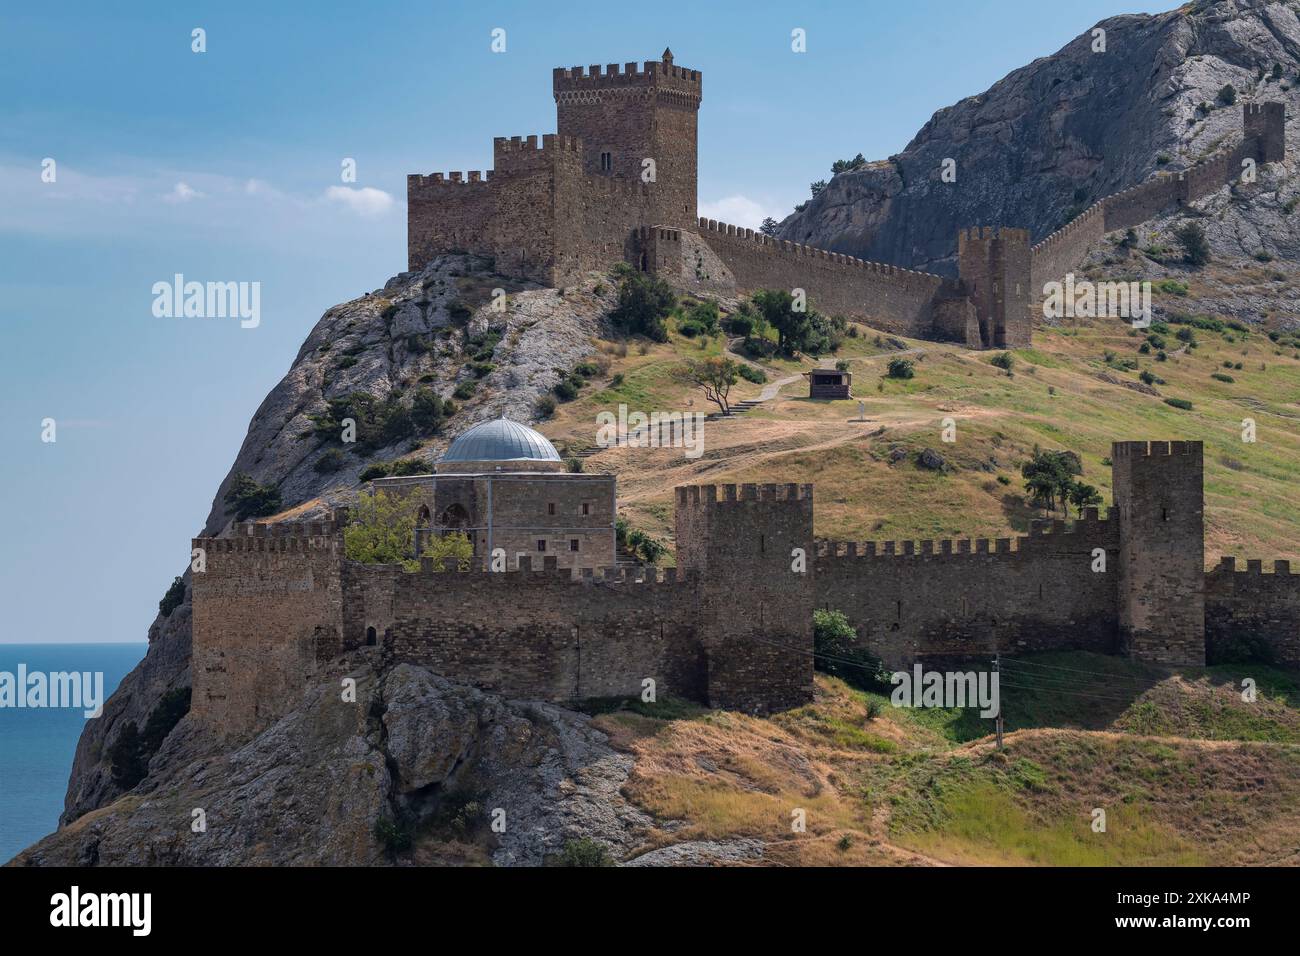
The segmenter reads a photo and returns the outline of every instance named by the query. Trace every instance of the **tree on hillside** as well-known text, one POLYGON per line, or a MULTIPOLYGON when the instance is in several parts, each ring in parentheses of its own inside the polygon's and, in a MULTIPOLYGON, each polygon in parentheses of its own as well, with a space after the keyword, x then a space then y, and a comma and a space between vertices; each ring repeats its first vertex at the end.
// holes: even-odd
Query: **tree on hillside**
POLYGON ((660 278, 625 269, 621 274, 617 305, 610 315, 610 322, 627 333, 644 335, 658 342, 668 342, 668 333, 665 319, 676 305, 676 297, 670 286, 660 278))
POLYGON ((793 296, 789 291, 764 289, 755 293, 752 297, 752 302, 768 325, 778 333, 778 348, 783 354, 790 355, 800 347, 807 336, 810 326, 809 312, 796 312, 793 307, 793 296))
POLYGON ((1058 500, 1068 515, 1068 504, 1075 477, 1082 474, 1081 461, 1076 453, 1068 451, 1045 451, 1035 446, 1031 460, 1022 466, 1022 476, 1025 480, 1025 489, 1034 504, 1049 511, 1056 511, 1058 500))
POLYGON ((699 360, 688 360, 679 371, 680 378, 684 383, 702 389, 708 399, 716 404, 724 415, 731 413, 728 398, 730 388, 739 380, 739 365, 732 359, 721 357, 711 357, 699 360))
POLYGON ((775 236, 779 225, 776 220, 771 217, 765 217, 760 226, 760 232, 768 236, 775 236))
POLYGON ((1210 249, 1203 229, 1200 224, 1193 222, 1188 222, 1177 231, 1176 237, 1184 249, 1184 261, 1195 268, 1199 268, 1207 263, 1210 258, 1210 249))
POLYGON ((239 472, 234 477, 223 499, 227 507, 227 513, 233 513, 237 522, 273 515, 281 509, 281 494, 274 486, 260 484, 245 473, 239 472))
POLYGON ((833 163, 831 168, 833 175, 856 169, 866 164, 866 161, 862 153, 858 153, 852 160, 838 160, 833 163))
POLYGON ((1081 516, 1085 508, 1100 505, 1103 499, 1099 491, 1092 485, 1080 482, 1072 482, 1068 490, 1068 502, 1075 505, 1076 513, 1081 516))

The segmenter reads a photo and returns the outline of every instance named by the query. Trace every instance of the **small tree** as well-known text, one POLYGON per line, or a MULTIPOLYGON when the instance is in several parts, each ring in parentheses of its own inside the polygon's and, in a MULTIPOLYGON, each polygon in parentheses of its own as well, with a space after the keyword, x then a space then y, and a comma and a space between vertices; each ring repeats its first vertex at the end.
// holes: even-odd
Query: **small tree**
POLYGON ((419 563, 414 556, 414 534, 416 519, 414 502, 399 496, 380 492, 373 495, 360 494, 355 507, 349 511, 349 523, 344 529, 345 554, 351 560, 369 564, 385 564, 400 563, 409 571, 419 570, 419 563))
POLYGON ((260 485, 248 475, 241 472, 235 475, 223 499, 227 507, 227 513, 233 512, 237 522, 272 515, 281 509, 281 497, 279 491, 270 485, 260 485))
POLYGON ((668 341, 667 327, 664 320, 676 305, 676 297, 670 286, 661 279, 632 271, 623 271, 620 281, 617 307, 609 314, 614 325, 628 333, 645 335, 655 341, 664 342, 668 341))
POLYGON ((1184 249, 1184 261, 1195 268, 1199 268, 1205 265, 1210 259, 1210 249, 1203 229, 1198 223, 1188 222, 1177 231, 1176 237, 1184 249))
POLYGON ((898 379, 910 379, 914 377, 914 364, 911 360, 903 358, 895 358, 888 363, 887 372, 888 377, 898 379))
POLYGON ((689 385, 701 388, 708 399, 716 404, 724 415, 731 414, 728 399, 730 389, 739 380, 739 366, 734 360, 722 357, 711 357, 700 360, 688 360, 682 367, 679 373, 682 381, 689 385))
POLYGON ((1075 506, 1077 514, 1081 515, 1086 507, 1101 505, 1102 497, 1099 491, 1092 485, 1080 482, 1072 482, 1068 491, 1069 502, 1075 506))
POLYGON ((765 217, 760 226, 760 232, 769 236, 775 236, 777 232, 779 225, 776 220, 771 217, 765 217))
POLYGON ((1218 94, 1218 100, 1226 106, 1231 106, 1235 104, 1237 96, 1235 88, 1232 84, 1225 84, 1220 90, 1218 94))
POLYGON ((423 542, 422 557, 431 557, 434 571, 444 571, 444 558, 456 558, 459 571, 469 571, 473 556, 473 546, 468 536, 460 532, 449 532, 444 534, 433 536, 423 542))
POLYGON ((814 665, 817 670, 839 677, 854 686, 864 689, 882 689, 890 686, 889 678, 878 658, 855 646, 857 634, 844 614, 837 610, 816 609, 813 616, 814 665))

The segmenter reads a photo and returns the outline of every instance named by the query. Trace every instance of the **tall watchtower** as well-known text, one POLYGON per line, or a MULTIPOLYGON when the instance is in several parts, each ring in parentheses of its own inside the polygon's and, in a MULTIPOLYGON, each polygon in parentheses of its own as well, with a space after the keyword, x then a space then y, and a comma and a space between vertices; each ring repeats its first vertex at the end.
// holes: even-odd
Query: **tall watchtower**
POLYGON ((1133 441, 1112 443, 1112 477, 1115 502, 1120 514, 1120 541, 1118 599, 1121 643, 1125 653, 1134 658, 1168 665, 1201 666, 1205 663, 1203 480, 1203 447, 1200 441, 1133 441))
POLYGON ((1247 103, 1243 105, 1243 119, 1245 136, 1256 140, 1259 161, 1265 163, 1280 162, 1285 159, 1285 103, 1278 101, 1269 101, 1258 103, 1247 103))
POLYGON ((1031 257, 1028 230, 1005 227, 973 227, 960 230, 958 237, 958 257, 959 275, 975 308, 983 348, 1022 348, 1031 345, 1032 323, 1030 310, 1031 257))
POLYGON ((557 106, 557 134, 582 139, 584 146, 584 168, 587 173, 649 184, 652 200, 652 221, 645 225, 671 225, 693 229, 697 220, 697 118, 702 92, 702 73, 675 65, 670 48, 665 50, 661 61, 631 62, 622 65, 558 68, 553 71, 553 91, 557 106), (647 170, 653 170, 653 180, 646 180, 647 170))
POLYGON ((813 489, 811 485, 680 486, 676 490, 677 568, 696 575, 698 583, 698 620, 708 661, 708 700, 711 706, 752 711, 796 706, 811 700, 813 680, 812 633, 813 595, 813 489))

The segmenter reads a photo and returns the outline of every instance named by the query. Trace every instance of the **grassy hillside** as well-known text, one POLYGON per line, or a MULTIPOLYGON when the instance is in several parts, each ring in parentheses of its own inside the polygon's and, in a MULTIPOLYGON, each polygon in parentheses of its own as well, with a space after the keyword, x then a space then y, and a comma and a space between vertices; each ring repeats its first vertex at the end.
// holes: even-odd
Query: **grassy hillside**
POLYGON ((1159 672, 1125 661, 1085 654, 1035 656, 1024 663, 1077 670, 1083 683, 1033 692, 1006 690, 1008 734, 1003 752, 993 747, 990 722, 950 712, 903 709, 819 675, 815 702, 765 721, 737 714, 665 708, 665 720, 642 708, 600 715, 595 721, 637 759, 628 795, 673 828, 656 831, 649 843, 762 839, 767 862, 816 865, 957 864, 1098 865, 1295 864, 1300 812, 1300 711, 1295 710, 1295 674, 1255 674, 1264 690, 1254 705, 1233 692, 1239 675, 1210 671, 1159 672), (1099 709, 1095 694, 1119 686, 1113 695, 1129 700, 1099 709), (1166 724, 1149 726, 1149 705, 1158 704, 1166 724), (1095 809, 1106 811, 1106 832, 1092 830, 1095 809), (806 831, 792 831, 793 814, 802 809, 806 831))
MULTIPOLYGON (((1112 439, 1191 439, 1205 442, 1206 561, 1213 565, 1219 555, 1300 558, 1300 516, 1292 505, 1300 488, 1294 464, 1300 456, 1300 352, 1257 332, 1193 330, 1194 349, 1176 336, 1190 325, 1171 324, 1159 334, 1164 348, 1139 351, 1151 330, 1139 332, 1116 320, 1081 320, 1065 328, 1038 327, 1033 349, 1015 350, 1011 375, 990 363, 994 353, 971 352, 953 345, 903 340, 916 364, 916 377, 905 382, 882 377, 896 345, 864 325, 835 358, 847 360, 854 375, 853 401, 810 401, 804 378, 783 386, 777 398, 747 415, 706 426, 704 455, 692 462, 675 449, 610 449, 588 459, 585 467, 618 474, 621 506, 638 526, 671 538, 671 487, 688 482, 816 482, 816 531, 819 536, 871 540, 1021 534, 1039 512, 1027 506, 1018 469, 1035 445, 1077 451, 1084 463, 1084 480, 1100 488, 1110 504, 1109 452, 1112 439), (927 447, 939 451, 950 467, 941 473, 916 466, 915 453, 927 447), (956 442, 940 441, 945 417, 956 422, 956 442), (1242 442, 1243 420, 1255 421, 1257 442, 1242 442), (1164 381, 1147 386, 1138 379, 1144 370, 1164 381), (867 423, 856 422, 859 400, 865 403, 867 423), (1165 398, 1191 402, 1190 410, 1169 405, 1165 398), (908 453, 900 462, 890 456, 899 447, 908 453)), ((608 372, 591 382, 575 401, 563 404, 542 429, 558 443, 577 450, 595 444, 596 413, 626 403, 631 410, 714 410, 702 395, 674 381, 673 370, 684 357, 719 354, 723 340, 688 339, 675 333, 667 344, 595 342, 592 349, 610 357, 608 372)), ((808 359, 766 363, 769 380, 785 378, 817 364, 808 359)), ((1157 314, 1174 315, 1182 298, 1177 291, 1156 293, 1157 314)), ((732 398, 756 398, 762 386, 741 381, 732 398)))

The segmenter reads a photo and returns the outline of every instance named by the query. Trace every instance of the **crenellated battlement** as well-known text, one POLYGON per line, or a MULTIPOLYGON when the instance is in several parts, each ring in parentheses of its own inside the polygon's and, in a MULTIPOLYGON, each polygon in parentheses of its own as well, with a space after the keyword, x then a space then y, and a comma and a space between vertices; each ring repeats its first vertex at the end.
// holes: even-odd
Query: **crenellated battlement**
POLYGON ((881 276, 921 280, 938 286, 954 284, 952 280, 942 276, 908 269, 890 264, 865 260, 816 247, 774 238, 755 230, 701 217, 699 221, 700 232, 706 240, 714 236, 727 237, 750 242, 774 254, 802 258, 818 259, 837 264, 853 269, 861 269, 881 276))
POLYGON ((561 568, 554 556, 546 556, 539 567, 530 554, 518 557, 518 568, 495 572, 473 565, 463 570, 457 558, 443 558, 440 564, 432 558, 421 558, 421 568, 414 575, 438 586, 451 586, 463 583, 484 582, 490 586, 514 587, 544 584, 585 586, 600 585, 622 585, 640 587, 669 586, 693 586, 695 576, 690 572, 672 568, 645 567, 561 568))
POLYGON ((199 537, 192 539, 192 547, 202 549, 208 553, 253 552, 289 552, 313 550, 340 551, 341 545, 341 516, 333 520, 322 520, 287 522, 237 522, 232 524, 228 535, 219 537, 199 537))
POLYGON ((458 171, 445 173, 415 174, 408 174, 407 178, 408 190, 408 196, 412 191, 426 188, 442 186, 461 186, 475 184, 485 184, 489 182, 492 176, 493 170, 479 171, 475 170, 466 172, 458 171))
POLYGON ((1122 459, 1159 458, 1178 456, 1193 456, 1200 457, 1203 453, 1203 443, 1199 441, 1125 441, 1112 443, 1112 461, 1122 459))
POLYGON ((1098 507, 1086 508, 1083 517, 1075 521, 1033 519, 1028 535, 987 539, 894 540, 865 542, 817 539, 816 554, 819 559, 839 559, 856 560, 878 558, 921 557, 964 555, 1015 555, 1027 552, 1038 554, 1044 546, 1049 548, 1059 545, 1076 549, 1082 541, 1091 544, 1112 537, 1117 529, 1117 513, 1112 509, 1106 518, 1101 518, 1098 507))
MULTIPOLYGON (((1222 556, 1219 564, 1212 573, 1232 573, 1244 575, 1260 575, 1265 574, 1263 561, 1259 559, 1247 559, 1245 569, 1236 568, 1237 558, 1233 556, 1222 556)), ((1300 575, 1300 572, 1292 572, 1290 560, 1278 559, 1272 562, 1272 574, 1287 576, 1300 575)))
POLYGON ((605 65, 575 66, 568 68, 558 67, 553 69, 553 91, 557 96, 561 93, 576 91, 616 89, 631 86, 645 86, 668 82, 699 90, 702 86, 702 75, 700 71, 677 66, 669 59, 662 61, 627 62, 623 64, 613 63, 605 65))
POLYGON ((769 483, 765 484, 746 483, 741 484, 677 486, 675 490, 678 508, 704 508, 756 502, 811 502, 813 498, 813 485, 792 483, 782 484, 769 483))
POLYGON ((1028 243, 1030 230, 999 225, 991 226, 973 226, 959 230, 958 236, 959 248, 963 243, 996 240, 1028 243))

